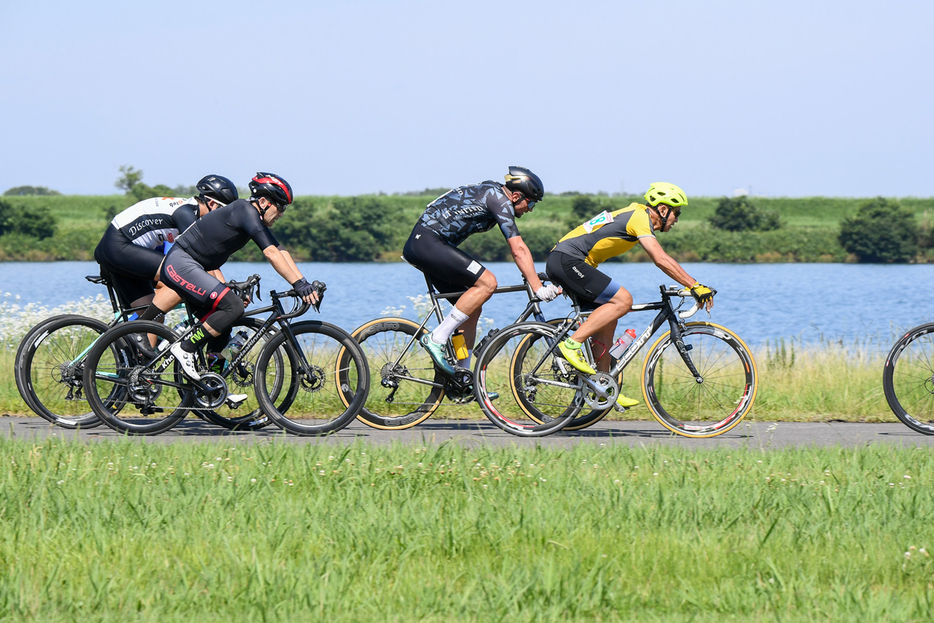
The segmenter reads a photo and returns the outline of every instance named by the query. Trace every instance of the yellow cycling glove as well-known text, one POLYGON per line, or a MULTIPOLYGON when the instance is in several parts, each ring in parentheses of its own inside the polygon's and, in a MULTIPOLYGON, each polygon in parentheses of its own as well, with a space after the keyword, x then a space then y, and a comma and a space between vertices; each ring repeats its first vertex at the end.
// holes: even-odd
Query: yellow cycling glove
POLYGON ((702 304, 706 303, 712 299, 717 291, 699 283, 695 283, 690 289, 692 295, 698 303, 702 304))

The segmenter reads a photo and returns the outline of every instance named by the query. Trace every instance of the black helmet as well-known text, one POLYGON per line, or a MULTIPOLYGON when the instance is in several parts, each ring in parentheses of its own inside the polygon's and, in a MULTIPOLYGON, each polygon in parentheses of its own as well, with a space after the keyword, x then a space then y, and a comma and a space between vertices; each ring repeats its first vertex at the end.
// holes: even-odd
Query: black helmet
POLYGON ((521 192, 528 200, 537 202, 542 200, 544 192, 544 187, 540 178, 525 167, 514 166, 510 166, 508 174, 504 177, 506 181, 505 185, 509 190, 521 192))
POLYGON ((278 206, 284 207, 290 204, 293 199, 292 189, 288 182, 281 177, 271 173, 258 172, 254 178, 250 181, 249 186, 252 194, 251 199, 257 199, 264 196, 278 206))
POLYGON ((201 199, 210 199, 224 205, 231 203, 239 198, 238 190, 231 180, 225 177, 217 175, 207 175, 198 181, 196 188, 200 193, 201 199))

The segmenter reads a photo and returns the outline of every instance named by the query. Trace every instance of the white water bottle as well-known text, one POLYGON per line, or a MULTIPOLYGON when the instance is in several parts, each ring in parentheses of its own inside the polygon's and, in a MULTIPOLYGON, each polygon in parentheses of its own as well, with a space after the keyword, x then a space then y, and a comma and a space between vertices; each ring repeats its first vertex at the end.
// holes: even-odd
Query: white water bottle
POLYGON ((609 354, 616 360, 620 359, 630 345, 637 336, 634 330, 630 328, 626 330, 623 334, 614 344, 609 350, 609 354))

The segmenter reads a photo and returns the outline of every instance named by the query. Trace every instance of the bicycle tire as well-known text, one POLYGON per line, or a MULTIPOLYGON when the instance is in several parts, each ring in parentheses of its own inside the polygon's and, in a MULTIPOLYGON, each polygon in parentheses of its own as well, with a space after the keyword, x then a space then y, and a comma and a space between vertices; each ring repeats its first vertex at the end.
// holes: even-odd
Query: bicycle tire
POLYGON ((81 355, 110 327, 105 323, 93 318, 78 315, 69 314, 53 317, 39 323, 29 331, 20 343, 14 360, 16 365, 14 375, 17 387, 23 399, 33 412, 49 422, 67 429, 88 429, 101 425, 100 420, 87 403, 83 389, 83 369, 85 357, 81 355))
MULTIPOLYGON (((583 409, 562 429, 566 431, 578 431, 593 425, 600 421, 613 411, 613 406, 601 409, 583 409)), ((512 386, 512 392, 520 408, 531 418, 537 421, 544 421, 548 416, 537 409, 535 402, 538 394, 532 395, 524 391, 518 391, 516 387, 512 386)), ((529 335, 526 340, 519 344, 515 350, 510 366, 512 379, 516 377, 516 370, 521 370, 527 355, 531 348, 531 340, 536 339, 541 339, 541 335, 529 335)), ((559 318, 546 321, 549 325, 557 327, 567 319, 559 318)), ((623 377, 622 371, 617 377, 617 382, 621 387, 623 377)))
POLYGON ((658 338, 647 354, 643 365, 642 380, 643 395, 647 406, 657 421, 670 431, 683 436, 695 438, 711 437, 725 433, 739 424, 753 406, 757 390, 757 369, 753 358, 744 342, 729 329, 709 322, 692 322, 683 326, 682 342, 691 349, 687 352, 703 380, 699 383, 688 369, 671 339, 670 330, 658 338))
POLYGON ((155 435, 170 429, 185 417, 195 398, 195 388, 191 380, 184 376, 178 363, 170 354, 160 355, 167 364, 164 370, 145 366, 146 361, 140 359, 132 344, 154 334, 163 341, 174 342, 178 337, 171 328, 157 322, 137 320, 117 325, 100 337, 88 354, 84 370, 84 385, 89 404, 104 424, 116 431, 128 435, 155 435), (109 400, 114 388, 123 388, 123 404, 113 404, 109 400))
MULTIPOLYGON (((365 354, 371 376, 367 400, 357 417, 361 422, 374 428, 386 430, 404 430, 419 424, 432 415, 442 403, 445 394, 443 373, 437 369, 430 357, 417 341, 426 331, 419 332, 420 324, 404 318, 380 318, 369 321, 357 328, 352 334, 365 354), (405 379, 405 377, 422 379, 422 383, 405 379), (384 383, 395 384, 397 388, 387 387, 384 383), (392 402, 387 402, 388 396, 392 396, 392 402)), ((353 396, 341 394, 344 405, 349 405, 353 396)))
POLYGON ((899 420, 908 427, 916 432, 927 435, 934 435, 934 323, 926 323, 911 329, 895 343, 887 356, 883 372, 883 387, 886 400, 890 408, 899 420))
POLYGON ((486 417, 494 424, 509 433, 524 437, 541 437, 561 430, 568 425, 584 406, 581 391, 571 387, 579 384, 577 372, 554 354, 558 331, 552 325, 535 322, 524 322, 511 325, 499 331, 478 355, 475 371, 475 396, 486 417), (529 394, 525 401, 536 404, 535 419, 520 405, 519 393, 529 394), (518 370, 514 364, 515 350, 525 345, 526 353, 522 360, 527 366, 518 370), (539 400, 537 395, 541 386, 549 391, 547 400, 539 400), (498 394, 497 398, 491 400, 491 394, 498 394), (534 348, 535 356, 529 356, 534 348), (541 366, 534 368, 542 360, 541 366))
POLYGON ((320 321, 306 321, 291 325, 291 331, 281 331, 266 343, 258 356, 254 378, 256 396, 262 409, 276 424, 289 433, 302 436, 325 435, 342 429, 356 417, 366 400, 369 387, 369 372, 365 355, 351 335, 339 327, 320 321), (294 338, 293 349, 286 350, 286 377, 298 387, 298 396, 288 412, 281 411, 272 401, 267 390, 269 360, 285 341, 291 340, 290 333, 294 338), (348 406, 343 403, 345 396, 351 396, 348 406), (302 356, 309 365, 306 369, 302 356))
MULTIPOLYGON (((245 393, 249 396, 235 411, 226 405, 218 409, 196 412, 201 417, 211 423, 229 430, 259 430, 272 422, 263 412, 256 398, 253 379, 259 354, 264 344, 276 333, 272 330, 255 344, 245 359, 238 363, 235 370, 229 368, 222 373, 230 393, 245 393)), ((287 411, 297 395, 298 389, 293 382, 283 391, 286 379, 284 363, 284 352, 278 351, 272 356, 271 360, 279 372, 275 376, 275 385, 271 388, 273 401, 279 400, 277 407, 282 412, 287 411)), ((234 334, 242 330, 246 331, 249 339, 264 323, 259 318, 242 317, 230 328, 234 334)), ((285 348, 291 347, 286 341, 285 348)))

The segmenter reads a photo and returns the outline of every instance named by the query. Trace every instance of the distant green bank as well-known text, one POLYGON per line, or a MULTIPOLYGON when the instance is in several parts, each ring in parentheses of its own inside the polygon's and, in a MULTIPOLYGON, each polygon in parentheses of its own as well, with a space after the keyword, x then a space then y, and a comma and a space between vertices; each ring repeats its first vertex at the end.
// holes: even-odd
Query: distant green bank
MULTIPOLYGON (((680 261, 731 262, 837 262, 858 261, 839 242, 841 223, 856 216, 867 198, 750 198, 758 209, 778 216, 780 227, 766 231, 726 231, 714 228, 709 221, 717 209, 719 198, 693 197, 675 230, 658 236, 665 249, 680 261)), ((435 195, 370 195, 354 197, 299 196, 285 217, 276 224, 274 233, 299 261, 396 261, 416 219, 435 195)), ((4 196, 1 201, 28 226, 17 229, 0 225, 0 261, 93 260, 93 251, 112 215, 135 202, 133 198, 122 195, 102 196, 4 196), (28 219, 34 214, 51 215, 55 234, 41 239, 38 227, 30 228, 28 219)), ((520 222, 521 233, 537 261, 544 260, 556 241, 573 227, 602 210, 618 209, 642 198, 637 196, 551 195, 520 222)), ((897 201, 903 210, 912 214, 920 238, 908 261, 934 262, 934 238, 931 234, 934 217, 934 198, 902 198, 897 201)), ((462 248, 487 261, 509 260, 508 247, 497 230, 470 237, 462 248)), ((259 251, 250 245, 231 259, 250 262, 261 259, 259 251)), ((623 256, 622 261, 647 261, 647 257, 638 249, 623 256)))

